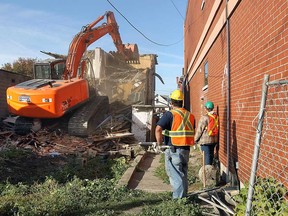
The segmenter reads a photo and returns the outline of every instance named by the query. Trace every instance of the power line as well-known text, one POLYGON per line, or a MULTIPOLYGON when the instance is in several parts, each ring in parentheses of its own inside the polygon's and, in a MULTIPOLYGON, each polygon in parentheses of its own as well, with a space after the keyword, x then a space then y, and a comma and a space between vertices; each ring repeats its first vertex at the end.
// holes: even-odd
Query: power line
POLYGON ((174 7, 182 18, 184 22, 184 17, 183 16, 178 9, 175 4, 173 0, 170 0, 174 7))
POLYGON ((106 1, 123 17, 132 27, 146 39, 152 43, 153 43, 160 46, 170 46, 175 45, 179 43, 183 40, 184 37, 182 37, 182 39, 174 43, 170 44, 165 44, 159 43, 154 41, 149 38, 137 28, 119 11, 109 0, 106 1))

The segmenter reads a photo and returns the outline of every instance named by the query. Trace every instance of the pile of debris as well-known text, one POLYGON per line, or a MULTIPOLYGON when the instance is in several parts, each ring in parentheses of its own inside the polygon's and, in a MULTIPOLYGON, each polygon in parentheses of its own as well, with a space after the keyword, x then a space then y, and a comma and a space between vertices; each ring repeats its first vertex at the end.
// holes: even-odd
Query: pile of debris
POLYGON ((56 125, 49 125, 36 132, 31 131, 31 133, 22 136, 14 133, 13 128, 1 123, 0 134, 0 150, 11 147, 29 149, 41 156, 52 155, 71 155, 71 154, 83 157, 101 155, 111 155, 119 154, 129 156, 133 156, 133 145, 137 143, 131 131, 132 115, 132 105, 125 105, 118 102, 110 103, 110 112, 107 118, 100 124, 92 135, 88 137, 81 137, 69 136, 67 132, 56 125))

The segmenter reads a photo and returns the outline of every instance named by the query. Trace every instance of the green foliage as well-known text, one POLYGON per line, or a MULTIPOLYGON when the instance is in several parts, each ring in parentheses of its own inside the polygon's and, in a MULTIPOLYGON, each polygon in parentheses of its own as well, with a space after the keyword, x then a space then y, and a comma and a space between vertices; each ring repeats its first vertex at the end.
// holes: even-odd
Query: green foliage
POLYGON ((85 159, 85 163, 83 163, 83 158, 72 156, 63 157, 59 156, 55 157, 47 156, 40 157, 36 155, 30 150, 13 148, 1 151, 0 152, 0 163, 1 167, 0 172, 0 181, 6 181, 8 177, 10 183, 24 182, 22 183, 33 184, 34 181, 43 182, 47 176, 49 176, 55 179, 60 183, 64 183, 71 180, 76 176, 82 179, 88 179, 92 180, 98 178, 102 178, 113 179, 117 182, 129 165, 127 162, 125 157, 121 157, 114 159, 104 159, 100 157, 96 157, 85 159))
MULTIPOLYGON (((282 184, 278 183, 275 179, 271 178, 257 178, 256 183, 254 187, 254 191, 252 203, 251 212, 258 215, 288 215, 287 202, 284 197, 287 196, 287 190, 282 184)), ((246 185, 235 198, 235 201, 238 203, 235 208, 236 215, 241 216, 245 214, 246 209, 246 205, 248 193, 248 185, 246 185)))
POLYGON ((9 71, 13 71, 13 67, 11 63, 6 63, 2 65, 1 69, 9 71))
POLYGON ((106 159, 104 160, 100 157, 96 157, 92 158, 89 158, 83 168, 83 165, 75 160, 74 163, 71 163, 64 167, 64 168, 60 174, 59 172, 57 178, 62 180, 63 181, 68 178, 68 179, 75 176, 76 174, 79 178, 84 179, 89 179, 102 178, 115 179, 116 181, 120 179, 122 175, 128 167, 129 166, 125 158, 123 157, 118 158, 114 159, 106 159))
POLYGON ((114 159, 111 168, 113 174, 113 178, 117 181, 121 178, 123 174, 127 169, 129 166, 125 158, 123 157, 119 157, 121 158, 114 159))
MULTIPOLYGON (((162 212, 169 206, 175 208, 172 212, 184 212, 188 211, 195 212, 197 208, 192 208, 191 204, 187 204, 187 208, 181 207, 184 201, 178 201, 172 206, 170 205, 174 202, 167 201, 172 195, 167 193, 159 194, 152 194, 141 191, 134 190, 130 190, 125 187, 116 187, 114 180, 103 179, 87 180, 82 180, 76 177, 65 184, 60 184, 54 179, 48 177, 44 183, 36 183, 30 186, 26 186, 21 183, 14 185, 8 183, 1 185, 0 208, 0 215, 85 215, 118 215, 125 210, 139 206, 158 205, 152 208, 154 212, 162 212)), ((148 208, 144 212, 149 212, 148 208)))
POLYGON ((102 179, 97 179, 92 181, 75 178, 63 185, 58 184, 56 180, 49 178, 42 184, 36 183, 30 187, 21 185, 21 183, 15 186, 8 183, 4 186, 1 187, 0 208, 0 214, 3 215, 66 215, 73 215, 74 213, 84 209, 91 204, 103 202, 112 199, 123 197, 123 191, 116 189, 112 180, 102 179))
POLYGON ((167 215, 180 216, 198 216, 202 215, 200 207, 196 204, 192 204, 188 202, 187 203, 187 199, 180 199, 176 200, 170 200, 165 202, 161 202, 159 205, 153 206, 149 206, 145 207, 141 213, 138 215, 143 216, 152 216, 150 215, 157 216, 167 215))
POLYGON ((13 62, 13 64, 9 63, 4 63, 6 64, 2 65, 1 69, 14 72, 31 77, 32 79, 33 75, 33 66, 37 59, 29 58, 23 58, 19 57, 18 59, 13 62))
MULTIPOLYGON (((130 212, 133 215, 163 215, 162 213, 169 215, 201 215, 200 210, 198 205, 190 203, 186 199, 171 201, 171 192, 155 194, 156 193, 149 193, 137 190, 131 190, 126 187, 120 187, 115 185, 128 166, 124 157, 113 159, 106 159, 94 157, 87 160, 84 165, 75 159, 71 159, 73 163, 67 164, 52 175, 48 175, 44 180, 38 181, 31 184, 21 183, 14 184, 7 181, 0 184, 0 215, 27 215, 31 216, 46 215, 73 215, 101 216, 106 215, 129 215, 130 212), (137 213, 133 214, 135 208, 140 208, 137 213), (129 213, 125 212, 129 209, 129 213)), ((31 152, 25 151, 17 151, 16 149, 9 152, 0 152, 0 158, 13 162, 18 166, 20 161, 16 161, 16 157, 29 159, 31 152)), ((36 163, 36 167, 42 171, 44 167, 36 163)), ((47 160, 51 162, 51 157, 47 160)))
POLYGON ((4 150, 0 151, 0 158, 5 159, 14 160, 12 159, 24 158, 31 154, 31 151, 29 150, 22 149, 18 149, 14 147, 6 150, 4 150))

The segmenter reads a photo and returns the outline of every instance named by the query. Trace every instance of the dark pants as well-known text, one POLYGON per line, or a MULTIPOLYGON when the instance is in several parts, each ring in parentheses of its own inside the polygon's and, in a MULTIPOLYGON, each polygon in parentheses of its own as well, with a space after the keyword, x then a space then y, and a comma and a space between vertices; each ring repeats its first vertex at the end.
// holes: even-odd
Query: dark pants
POLYGON ((211 165, 213 164, 214 154, 214 150, 216 143, 210 143, 212 144, 207 144, 201 145, 201 150, 204 151, 205 159, 205 165, 211 165))

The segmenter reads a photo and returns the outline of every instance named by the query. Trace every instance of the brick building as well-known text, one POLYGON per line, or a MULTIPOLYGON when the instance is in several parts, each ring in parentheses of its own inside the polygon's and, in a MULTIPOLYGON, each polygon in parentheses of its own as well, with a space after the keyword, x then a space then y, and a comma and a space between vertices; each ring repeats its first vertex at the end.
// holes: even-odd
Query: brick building
POLYGON ((6 99, 6 89, 9 87, 25 81, 32 78, 19 74, 12 72, 0 69, 0 118, 2 118, 8 115, 8 109, 6 99))
MULTIPOLYGON (((288 80, 288 0, 273 1, 269 0, 232 0, 226 1, 218 0, 212 1, 200 0, 198 1, 188 1, 184 31, 184 78, 183 87, 187 100, 185 106, 191 110, 198 121, 200 117, 204 112, 203 106, 207 100, 213 101, 220 116, 220 140, 219 155, 222 173, 228 181, 235 176, 235 164, 237 164, 239 180, 243 183, 249 181, 255 140, 257 120, 261 99, 262 85, 265 73, 270 75, 270 81, 281 80, 288 80)), ((287 112, 288 112, 287 88, 277 94, 280 99, 279 107, 286 107, 283 112, 285 116, 280 120, 278 132, 283 131, 274 143, 276 146, 270 151, 274 153, 266 158, 267 168, 276 171, 271 175, 288 187, 287 172, 288 157, 287 128, 288 122, 287 112)), ((262 148, 266 148, 270 144, 266 143, 262 148)))

